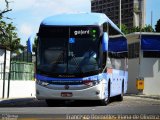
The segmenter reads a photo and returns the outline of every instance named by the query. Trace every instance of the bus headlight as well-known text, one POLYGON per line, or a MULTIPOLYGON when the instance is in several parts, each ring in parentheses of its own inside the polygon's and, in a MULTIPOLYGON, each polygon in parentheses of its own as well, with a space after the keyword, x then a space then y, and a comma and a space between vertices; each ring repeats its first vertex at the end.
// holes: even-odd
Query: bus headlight
POLYGON ((99 81, 97 80, 83 80, 83 84, 87 85, 88 86, 93 86, 99 84, 99 81))
POLYGON ((37 80, 36 82, 38 85, 45 86, 49 85, 49 83, 44 81, 37 80))

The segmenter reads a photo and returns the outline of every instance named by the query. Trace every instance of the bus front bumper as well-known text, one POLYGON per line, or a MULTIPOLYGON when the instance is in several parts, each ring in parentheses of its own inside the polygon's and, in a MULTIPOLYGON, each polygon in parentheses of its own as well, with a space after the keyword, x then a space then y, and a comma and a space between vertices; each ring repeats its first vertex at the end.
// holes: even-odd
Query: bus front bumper
POLYGON ((99 84, 85 89, 77 90, 58 90, 50 89, 40 85, 36 84, 36 95, 37 99, 49 99, 70 100, 101 100, 105 98, 104 93, 104 88, 102 84, 99 84))

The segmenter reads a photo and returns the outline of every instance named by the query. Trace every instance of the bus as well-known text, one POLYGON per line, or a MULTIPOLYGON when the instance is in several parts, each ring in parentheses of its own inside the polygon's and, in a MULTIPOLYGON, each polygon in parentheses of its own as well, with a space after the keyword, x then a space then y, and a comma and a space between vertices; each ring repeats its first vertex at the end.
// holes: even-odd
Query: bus
POLYGON ((127 90, 128 68, 127 61, 128 53, 127 40, 124 35, 121 31, 105 14, 99 13, 79 13, 75 14, 61 14, 49 17, 43 20, 40 25, 39 30, 37 34, 38 38, 37 46, 36 63, 36 95, 37 99, 41 99, 45 100, 49 107, 50 106, 66 100, 90 100, 99 101, 103 105, 107 105, 109 102, 111 97, 116 96, 117 100, 123 101, 123 95, 127 90))

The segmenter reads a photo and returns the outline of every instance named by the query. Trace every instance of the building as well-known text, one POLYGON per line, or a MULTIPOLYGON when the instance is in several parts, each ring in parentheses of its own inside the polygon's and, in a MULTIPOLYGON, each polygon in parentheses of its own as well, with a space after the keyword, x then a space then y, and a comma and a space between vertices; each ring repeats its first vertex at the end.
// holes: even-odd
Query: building
POLYGON ((126 36, 128 40, 129 53, 128 68, 128 89, 127 93, 137 94, 140 93, 148 95, 160 95, 160 53, 160 33, 152 33, 142 32, 142 34, 141 34, 138 32, 134 33, 133 33, 126 35, 126 36), (136 83, 138 79, 144 80, 144 89, 142 90, 138 90, 136 86, 136 83))
MULTIPOLYGON (((145 23, 145 19, 146 15, 145 16, 146 4, 146 0, 121 0, 121 23, 126 25, 128 28, 132 28, 134 26, 140 26, 144 27, 145 23)), ((92 12, 96 12, 105 13, 115 24, 119 24, 120 18, 119 16, 120 12, 120 0, 92 0, 91 3, 91 10, 92 12)))

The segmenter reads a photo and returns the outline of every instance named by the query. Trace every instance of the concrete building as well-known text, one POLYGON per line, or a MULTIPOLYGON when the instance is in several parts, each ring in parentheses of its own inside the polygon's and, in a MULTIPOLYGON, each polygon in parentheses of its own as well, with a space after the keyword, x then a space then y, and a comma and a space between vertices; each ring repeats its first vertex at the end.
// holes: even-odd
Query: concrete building
POLYGON ((160 53, 160 33, 143 33, 143 31, 141 35, 138 31, 138 33, 132 33, 127 35, 129 51, 128 70, 128 89, 127 93, 137 94, 140 93, 148 95, 160 95, 160 53), (137 79, 144 79, 144 89, 139 91, 138 89, 137 91, 136 83, 137 79))
MULTIPOLYGON (((134 26, 140 26, 144 27, 145 23, 146 11, 146 0, 121 0, 121 15, 122 21, 121 19, 122 24, 125 24, 128 28, 132 28, 134 26)), ((91 10, 92 12, 96 12, 105 13, 115 24, 119 24, 120 17, 119 13, 120 9, 120 0, 92 0, 91 3, 91 10)))

